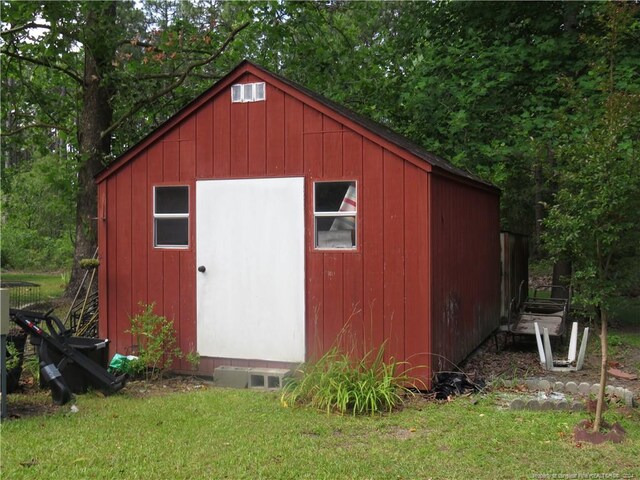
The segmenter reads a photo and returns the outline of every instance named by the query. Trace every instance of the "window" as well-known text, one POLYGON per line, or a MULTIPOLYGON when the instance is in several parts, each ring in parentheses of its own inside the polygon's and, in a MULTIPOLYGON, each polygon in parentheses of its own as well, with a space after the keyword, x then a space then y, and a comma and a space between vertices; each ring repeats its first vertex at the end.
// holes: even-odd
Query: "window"
POLYGON ((239 103, 260 101, 264 101, 266 98, 266 88, 264 82, 260 82, 258 83, 236 84, 231 86, 231 97, 233 103, 239 103))
POLYGON ((181 248, 188 247, 189 231, 189 186, 157 186, 154 190, 154 247, 160 247, 181 248))
POLYGON ((357 194, 355 181, 347 181, 345 182, 316 182, 314 188, 315 247, 319 249, 356 249, 357 194))

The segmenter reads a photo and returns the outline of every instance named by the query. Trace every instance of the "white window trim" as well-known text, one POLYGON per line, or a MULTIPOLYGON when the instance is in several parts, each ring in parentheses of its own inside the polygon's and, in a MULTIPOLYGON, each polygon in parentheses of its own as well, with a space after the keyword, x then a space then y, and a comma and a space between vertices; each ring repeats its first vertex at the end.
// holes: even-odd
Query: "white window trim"
POLYGON ((236 84, 232 85, 230 90, 231 94, 231 99, 232 103, 244 103, 260 101, 266 101, 266 86, 265 82, 258 82, 252 83, 236 84), (257 97, 258 85, 262 85, 262 97, 257 97), (234 96, 234 90, 239 89, 239 93, 238 97, 234 96), (248 89, 250 91, 246 96, 245 93, 248 89))
POLYGON ((358 200, 357 202, 359 188, 357 180, 322 180, 322 181, 313 181, 313 213, 314 217, 313 221, 314 235, 313 242, 314 246, 314 250, 331 251, 354 251, 358 250, 358 244, 359 240, 358 235, 358 200), (354 231, 355 239, 353 247, 321 247, 317 246, 317 239, 318 235, 316 217, 355 217, 355 226, 354 231), (352 183, 355 185, 356 193, 356 209, 353 211, 342 212, 338 211, 320 212, 316 211, 316 185, 323 183, 352 183))
POLYGON ((191 223, 189 220, 191 208, 190 191, 189 185, 155 185, 153 188, 153 247, 160 249, 174 249, 185 250, 190 248, 190 237, 191 223), (188 201, 186 213, 156 213, 156 194, 158 188, 166 188, 169 187, 187 187, 187 199, 188 201), (187 245, 169 245, 159 244, 157 240, 157 226, 156 219, 180 219, 183 218, 187 218, 187 245))

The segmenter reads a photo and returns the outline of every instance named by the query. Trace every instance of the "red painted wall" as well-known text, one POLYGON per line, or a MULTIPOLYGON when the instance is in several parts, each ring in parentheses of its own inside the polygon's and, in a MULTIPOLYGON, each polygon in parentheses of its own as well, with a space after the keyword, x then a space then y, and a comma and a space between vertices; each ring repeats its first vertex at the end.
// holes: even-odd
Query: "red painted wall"
MULTIPOLYGON (((127 353, 134 341, 127 332, 130 317, 140 310, 138 304, 156 302, 156 311, 175 321, 180 347, 188 351, 196 346, 195 183, 197 179, 249 178, 287 176, 304 176, 306 193, 306 306, 307 358, 313 359, 339 340, 343 347, 361 353, 387 341, 387 356, 412 364, 412 374, 422 377, 428 386, 431 373, 431 347, 449 355, 435 336, 441 337, 445 345, 453 345, 452 335, 441 322, 442 296, 454 291, 473 296, 464 307, 475 312, 474 301, 489 305, 500 291, 490 292, 492 281, 485 281, 476 255, 494 255, 493 245, 475 246, 479 230, 494 232, 497 244, 497 195, 479 194, 487 219, 476 218, 473 229, 458 216, 471 210, 464 202, 478 200, 455 182, 429 181, 431 165, 407 153, 410 161, 399 156, 399 148, 284 84, 267 79, 266 102, 232 104, 226 87, 193 110, 143 148, 133 148, 133 159, 116 164, 111 173, 99 177, 100 335, 112 339, 111 352, 127 353), (358 250, 325 252, 313 250, 313 182, 317 180, 357 180, 358 189, 358 250), (154 185, 186 184, 190 186, 190 247, 185 250, 153 249, 153 189, 154 185), (467 274, 473 268, 473 280, 480 287, 456 287, 455 274, 467 274), (447 223, 428 219, 431 208, 447 223), (458 255, 455 251, 469 243, 474 250, 458 255), (430 328, 431 314, 439 319, 438 330, 430 328), (467 233, 475 233, 475 239, 461 240, 467 233), (464 267, 466 260, 474 260, 476 266, 464 267), (430 207, 431 198, 441 196, 439 200, 430 207), (437 242, 429 249, 432 236, 437 242), (446 267, 451 260, 456 267, 446 267)), ((217 365, 264 366, 265 362, 203 358, 200 373, 212 374, 217 365)), ((450 353, 454 356, 473 345, 488 329, 477 325, 463 347, 450 353)), ((260 81, 258 70, 233 79, 233 83, 260 81)), ((488 307, 481 306, 475 318, 488 316, 488 307)), ((187 370, 184 362, 175 368, 187 370)))
POLYGON ((470 187, 442 176, 431 174, 432 201, 431 206, 432 310, 432 350, 435 355, 433 364, 435 371, 451 369, 471 352, 498 327, 500 310, 500 284, 499 197, 493 192, 484 189, 470 187))

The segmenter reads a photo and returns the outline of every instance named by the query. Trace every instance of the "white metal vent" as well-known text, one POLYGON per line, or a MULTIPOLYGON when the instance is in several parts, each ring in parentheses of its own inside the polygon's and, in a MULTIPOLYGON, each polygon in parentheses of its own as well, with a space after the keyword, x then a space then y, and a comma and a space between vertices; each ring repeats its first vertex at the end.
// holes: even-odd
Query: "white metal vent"
POLYGON ((264 82, 260 82, 258 83, 236 84, 231 86, 231 97, 233 103, 242 103, 260 101, 264 101, 266 98, 266 88, 264 82))

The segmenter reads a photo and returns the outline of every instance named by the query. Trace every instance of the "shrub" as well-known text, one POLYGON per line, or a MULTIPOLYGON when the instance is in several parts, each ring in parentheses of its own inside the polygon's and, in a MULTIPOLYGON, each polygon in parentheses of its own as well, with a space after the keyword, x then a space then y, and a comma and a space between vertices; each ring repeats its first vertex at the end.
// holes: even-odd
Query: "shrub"
POLYGON ((134 336, 137 344, 137 353, 138 359, 131 364, 132 370, 137 373, 144 373, 147 380, 161 378, 165 370, 170 367, 174 360, 182 357, 182 352, 177 348, 176 335, 173 322, 165 317, 154 313, 155 303, 148 305, 140 303, 142 312, 130 318, 131 329, 127 331, 134 336))
POLYGON ((198 368, 201 360, 200 354, 196 351, 192 350, 185 354, 184 353, 184 358, 186 361, 190 366, 193 371, 197 371, 198 368))
POLYGON ((403 403, 403 397, 411 391, 406 386, 409 382, 409 377, 405 374, 397 374, 399 363, 394 361, 387 364, 384 360, 384 343, 377 351, 371 350, 360 359, 354 360, 334 346, 316 362, 304 364, 299 368, 295 375, 286 381, 281 398, 283 406, 299 404, 308 405, 331 412, 336 411, 342 414, 350 411, 353 415, 366 414, 374 415, 385 411, 391 411, 396 407, 403 403))

